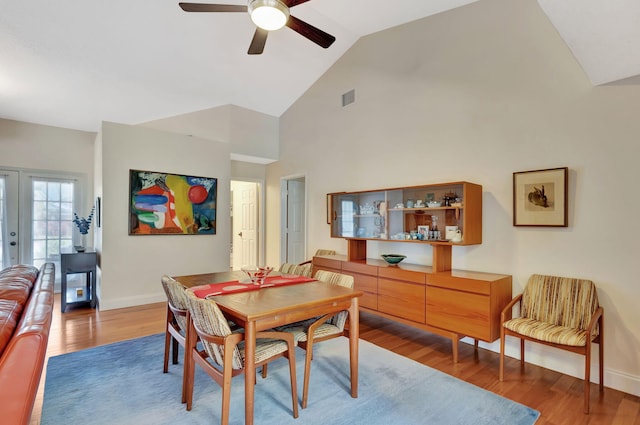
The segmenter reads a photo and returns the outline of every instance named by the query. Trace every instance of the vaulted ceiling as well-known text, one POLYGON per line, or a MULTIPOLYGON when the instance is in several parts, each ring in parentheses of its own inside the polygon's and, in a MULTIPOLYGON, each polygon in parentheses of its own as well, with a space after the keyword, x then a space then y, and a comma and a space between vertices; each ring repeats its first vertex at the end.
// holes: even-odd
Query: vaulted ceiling
MULTIPOLYGON (((174 0, 56 0, 0 0, 0 117, 87 131, 98 131, 101 120, 135 124, 223 105, 231 104, 279 117, 362 36, 475 2, 507 0, 312 0, 291 8, 291 14, 335 36, 336 42, 325 50, 288 28, 270 32, 263 55, 246 55, 255 28, 248 15, 243 13, 185 13, 174 0)), ((640 0, 536 0, 568 46, 592 83, 598 85, 631 78, 640 75, 640 0)), ((216 0, 209 3, 247 5, 245 0, 216 0)))

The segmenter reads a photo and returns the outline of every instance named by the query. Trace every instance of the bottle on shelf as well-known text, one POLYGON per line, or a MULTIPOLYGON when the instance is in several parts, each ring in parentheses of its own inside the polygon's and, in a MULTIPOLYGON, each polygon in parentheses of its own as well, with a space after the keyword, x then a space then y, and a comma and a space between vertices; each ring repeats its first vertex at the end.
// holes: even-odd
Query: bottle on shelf
POLYGON ((437 225, 437 221, 438 217, 432 214, 431 219, 431 227, 429 237, 429 239, 435 240, 439 240, 440 238, 440 232, 438 229, 437 225))

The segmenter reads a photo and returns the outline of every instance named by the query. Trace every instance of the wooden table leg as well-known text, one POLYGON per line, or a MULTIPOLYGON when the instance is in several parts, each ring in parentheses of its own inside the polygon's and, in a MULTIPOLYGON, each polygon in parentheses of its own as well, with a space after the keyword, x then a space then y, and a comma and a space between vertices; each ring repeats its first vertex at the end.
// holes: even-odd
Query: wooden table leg
POLYGON ((256 326, 255 322, 251 321, 246 323, 245 334, 245 415, 245 425, 253 425, 254 408, 255 370, 256 331, 256 326))
POLYGON ((351 396, 354 398, 358 398, 358 361, 359 353, 358 355, 359 345, 359 315, 358 298, 354 297, 351 301, 351 305, 349 309, 349 337, 350 359, 351 396))

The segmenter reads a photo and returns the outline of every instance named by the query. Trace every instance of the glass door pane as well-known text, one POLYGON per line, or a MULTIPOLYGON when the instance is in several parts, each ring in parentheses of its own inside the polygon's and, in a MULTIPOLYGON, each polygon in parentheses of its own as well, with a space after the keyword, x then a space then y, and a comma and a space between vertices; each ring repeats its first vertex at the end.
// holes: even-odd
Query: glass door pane
POLYGON ((32 182, 32 204, 31 243, 32 265, 39 267, 46 262, 54 262, 59 270, 60 264, 60 252, 72 252, 73 246, 73 220, 74 182, 70 181, 52 180, 33 177, 32 182))

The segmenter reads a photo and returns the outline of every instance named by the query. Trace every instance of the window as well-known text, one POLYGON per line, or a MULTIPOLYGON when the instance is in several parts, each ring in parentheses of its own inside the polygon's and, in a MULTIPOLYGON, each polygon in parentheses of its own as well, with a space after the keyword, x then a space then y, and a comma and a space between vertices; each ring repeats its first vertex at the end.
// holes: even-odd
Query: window
POLYGON ((31 242, 32 264, 39 268, 44 262, 55 262, 59 270, 60 253, 66 251, 70 252, 73 247, 73 216, 74 194, 74 182, 38 178, 34 177, 32 181, 32 199, 31 242))

